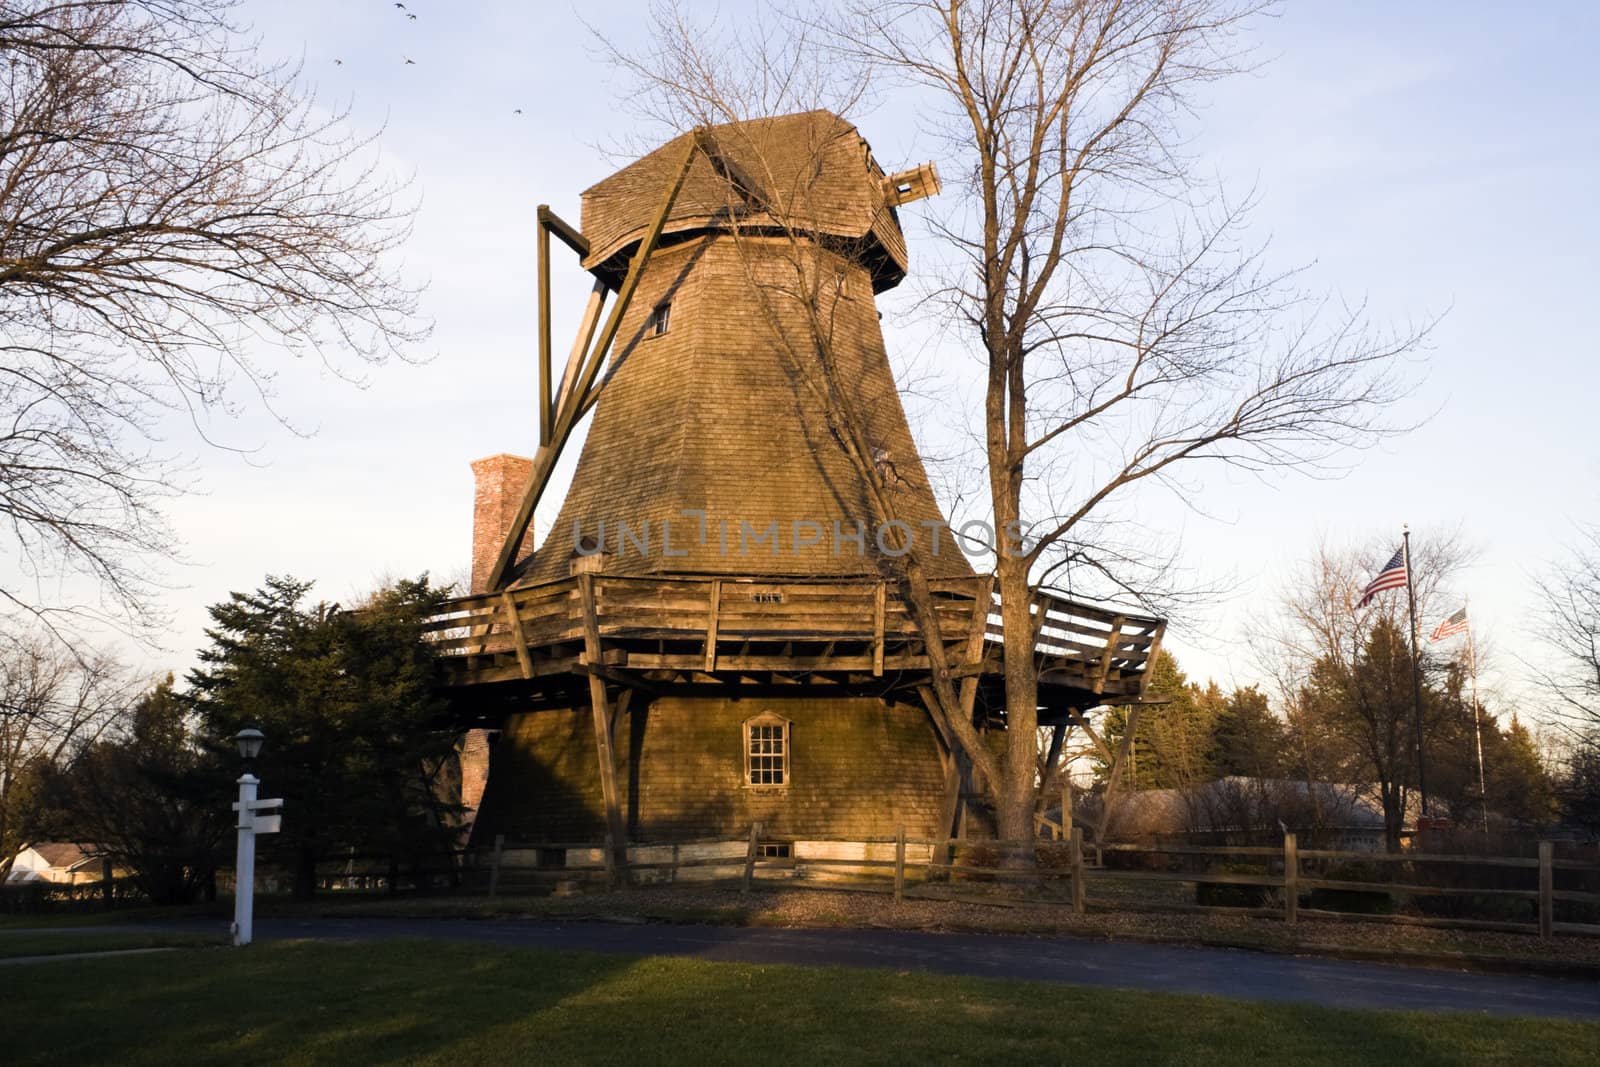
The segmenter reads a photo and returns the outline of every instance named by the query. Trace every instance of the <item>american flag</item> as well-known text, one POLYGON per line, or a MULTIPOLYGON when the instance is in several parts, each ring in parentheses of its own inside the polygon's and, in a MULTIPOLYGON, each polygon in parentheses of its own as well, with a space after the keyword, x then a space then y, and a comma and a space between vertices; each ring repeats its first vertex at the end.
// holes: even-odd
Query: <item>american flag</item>
POLYGON ((1405 549, 1402 545, 1365 589, 1357 606, 1365 607, 1377 593, 1389 589, 1403 587, 1409 582, 1405 558, 1405 549))
POLYGON ((1467 610, 1465 606, 1439 623, 1430 636, 1430 641, 1436 642, 1451 637, 1468 630, 1469 626, 1467 615, 1467 610))

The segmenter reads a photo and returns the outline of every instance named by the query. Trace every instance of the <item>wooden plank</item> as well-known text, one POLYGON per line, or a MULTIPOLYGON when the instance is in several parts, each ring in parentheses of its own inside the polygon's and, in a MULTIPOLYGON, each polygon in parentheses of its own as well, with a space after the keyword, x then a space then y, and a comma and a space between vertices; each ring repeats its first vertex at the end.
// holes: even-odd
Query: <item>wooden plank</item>
POLYGON ((905 880, 906 839, 905 828, 902 824, 897 830, 894 875, 894 900, 896 904, 903 903, 904 898, 905 880))
POLYGON ((513 639, 519 665, 523 673, 523 679, 531 679, 533 675, 533 667, 530 653, 517 612, 516 604, 509 592, 502 592, 502 601, 507 620, 507 625, 513 639))
POLYGON ((1294 925, 1297 921, 1299 885, 1298 881, 1299 865, 1296 835, 1292 832, 1285 832, 1283 847, 1284 881, 1284 919, 1287 924, 1294 925))
POLYGON ((552 398, 552 416, 565 407, 570 397, 572 385, 583 365, 583 361, 591 346, 608 289, 603 281, 597 279, 594 283, 583 314, 580 320, 580 325, 568 358, 559 387, 552 398))
POLYGON ((742 878, 741 891, 748 892, 751 886, 755 866, 761 828, 761 823, 758 821, 751 824, 747 850, 742 878))
POLYGON ((1299 881, 1300 887, 1343 890, 1363 892, 1434 896, 1469 895, 1499 896, 1520 899, 1539 900, 1539 893, 1535 890, 1509 889, 1493 887, 1468 887, 1434 886, 1399 883, 1365 882, 1303 877, 1299 881))
POLYGON ((587 258, 590 250, 589 242, 579 231, 549 209, 548 205, 538 205, 538 221, 547 228, 581 258, 587 258))
POLYGON ((539 205, 537 211, 538 222, 536 239, 537 261, 538 406, 539 444, 546 445, 550 443, 555 413, 552 402, 552 331, 549 227, 547 221, 548 205, 539 205))
POLYGON ((722 583, 719 578, 711 583, 710 604, 707 618, 704 657, 705 661, 704 668, 707 673, 713 672, 716 668, 720 600, 722 583))
POLYGON ((1307 859, 1327 859, 1385 863, 1435 863, 1460 864, 1532 869, 1539 867, 1539 859, 1528 857, 1481 856, 1464 854, 1398 853, 1321 850, 1299 850, 1299 857, 1307 859))
POLYGON ((500 877, 504 843, 504 834, 497 834, 494 839, 494 844, 491 862, 490 878, 488 889, 488 895, 493 898, 497 892, 500 877))
POLYGON ((1539 876, 1538 901, 1538 916, 1539 938, 1548 940, 1553 934, 1554 911, 1553 884, 1553 841, 1541 840, 1538 844, 1539 876))
MULTIPOLYGON (((627 861, 625 828, 621 818, 609 712, 604 680, 597 673, 588 673, 591 706, 608 836, 608 866, 614 884, 619 884, 625 875, 627 861)), ((578 580, 582 601, 585 636, 582 663, 587 666, 603 666, 603 657, 594 604, 593 574, 580 574, 578 580)))
MULTIPOLYGON (((1281 855, 1281 849, 1273 846, 1155 846, 1109 843, 1101 847, 1103 853, 1131 853, 1161 855, 1250 856, 1276 857, 1281 855)), ((1307 856, 1308 852, 1301 852, 1300 856, 1307 856)))
POLYGON ((875 677, 882 675, 884 656, 884 627, 885 583, 879 581, 876 586, 874 592, 873 617, 873 673, 875 677))
POLYGON ((1074 913, 1078 915, 1085 915, 1087 906, 1086 895, 1087 889, 1082 847, 1083 841, 1082 828, 1070 825, 1070 820, 1064 820, 1063 826, 1070 826, 1068 833, 1072 905, 1074 913))
POLYGON ((1267 875, 1171 871, 1123 870, 1100 868, 1089 873, 1088 877, 1095 879, 1141 881, 1157 881, 1204 884, 1247 885, 1281 887, 1282 881, 1278 877, 1267 875))

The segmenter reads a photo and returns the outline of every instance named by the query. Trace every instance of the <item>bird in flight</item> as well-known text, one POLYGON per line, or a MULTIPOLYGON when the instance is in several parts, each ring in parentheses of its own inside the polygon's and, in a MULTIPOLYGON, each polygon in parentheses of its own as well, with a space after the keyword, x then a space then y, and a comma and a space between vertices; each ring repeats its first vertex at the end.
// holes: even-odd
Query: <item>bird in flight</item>
POLYGON ((415 61, 408 57, 404 57, 404 65, 415 65, 415 61))
POLYGON ((336 58, 334 61, 335 65, 342 65, 343 63, 342 59, 336 58))
POLYGON ((407 12, 407 18, 413 21, 417 20, 417 15, 407 12))
POLYGON ((406 4, 399 2, 394 2, 394 8, 402 10, 406 10, 406 4))
POLYGON ((513 114, 517 115, 521 115, 523 113, 522 109, 518 108, 519 109, 514 109, 513 114))

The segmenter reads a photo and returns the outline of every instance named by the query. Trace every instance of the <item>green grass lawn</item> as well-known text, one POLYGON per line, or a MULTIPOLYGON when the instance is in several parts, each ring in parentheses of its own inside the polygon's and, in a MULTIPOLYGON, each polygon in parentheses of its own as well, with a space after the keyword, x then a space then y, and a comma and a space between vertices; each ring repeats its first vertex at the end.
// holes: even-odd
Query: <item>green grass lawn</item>
POLYGON ((246 950, 214 949, 0 968, 0 1029, 27 1039, 10 1041, 6 1062, 229 1063, 508 1062, 831 1063, 984 1062, 1361 1064, 1594 1063, 1600 1024, 1347 1011, 894 972, 712 963, 688 959, 635 958, 413 941, 364 944, 264 943, 246 950))
POLYGON ((224 944, 226 939, 220 935, 165 932, 154 930, 146 932, 100 931, 89 928, 84 930, 68 929, 58 933, 35 933, 0 929, 0 959, 30 956, 55 955, 159 947, 191 947, 224 944))

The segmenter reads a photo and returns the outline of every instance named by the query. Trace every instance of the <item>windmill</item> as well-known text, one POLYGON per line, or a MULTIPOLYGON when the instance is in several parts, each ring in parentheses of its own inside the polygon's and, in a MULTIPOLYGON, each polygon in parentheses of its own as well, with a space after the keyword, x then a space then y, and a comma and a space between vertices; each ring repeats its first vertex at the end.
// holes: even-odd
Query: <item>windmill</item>
MULTIPOLYGON (((909 262, 897 211, 940 190, 932 164, 886 174, 855 127, 832 113, 817 111, 692 130, 642 157, 583 193, 581 228, 538 208, 538 449, 530 459, 506 454, 477 461, 472 591, 432 624, 462 721, 500 728, 474 838, 603 843, 608 868, 621 877, 631 843, 738 836, 756 822, 776 849, 807 840, 867 840, 907 826, 921 838, 944 837, 958 824, 969 770, 928 700, 933 647, 958 676, 963 711, 987 728, 1004 729, 998 631, 990 580, 974 573, 940 511, 908 427, 885 352, 874 296, 904 280, 909 262), (595 280, 564 366, 553 360, 551 239, 572 251, 595 280), (550 534, 536 546, 528 532, 563 451, 586 416, 591 424, 550 534), (901 592, 902 561, 912 541, 937 609, 936 633, 917 623, 901 592)), ((1165 623, 1041 594, 1036 605, 1044 722, 1083 722, 1086 707, 1138 699, 1165 623)))

